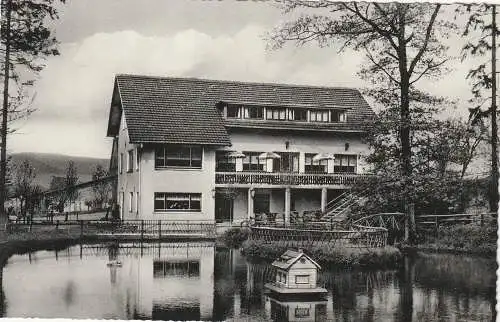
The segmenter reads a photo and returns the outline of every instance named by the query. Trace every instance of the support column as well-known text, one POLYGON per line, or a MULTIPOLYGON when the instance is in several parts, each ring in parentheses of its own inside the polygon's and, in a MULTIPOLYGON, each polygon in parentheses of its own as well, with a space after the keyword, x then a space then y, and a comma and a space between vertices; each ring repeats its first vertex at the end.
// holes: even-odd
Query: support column
POLYGON ((266 172, 273 172, 273 159, 269 158, 270 159, 266 159, 266 172))
POLYGON ((299 173, 305 173, 305 153, 303 152, 299 152, 299 173))
POLYGON ((285 189, 285 226, 288 226, 290 223, 290 219, 291 193, 291 189, 292 188, 288 187, 286 188, 285 189))
POLYGON ((325 187, 324 186, 321 190, 321 211, 324 212, 326 208, 327 202, 327 188, 325 187))
POLYGON ((243 171, 243 158, 236 158, 235 161, 235 169, 238 173, 239 172, 243 171))
POLYGON ((248 199, 248 204, 247 208, 248 210, 247 219, 249 219, 252 217, 254 217, 254 202, 252 194, 253 188, 249 188, 248 191, 248 196, 247 201, 248 199))
POLYGON ((333 159, 328 159, 327 162, 327 173, 332 174, 330 173, 334 173, 334 166, 335 160, 333 159))

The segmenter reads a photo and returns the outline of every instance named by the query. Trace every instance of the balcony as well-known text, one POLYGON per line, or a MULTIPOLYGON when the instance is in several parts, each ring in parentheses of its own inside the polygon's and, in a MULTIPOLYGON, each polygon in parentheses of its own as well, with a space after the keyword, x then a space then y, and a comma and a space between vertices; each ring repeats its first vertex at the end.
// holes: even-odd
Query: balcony
POLYGON ((236 185, 240 185, 244 186, 249 185, 283 185, 306 186, 320 185, 341 186, 351 186, 358 180, 366 175, 361 174, 341 173, 309 173, 269 172, 216 172, 216 176, 215 180, 216 184, 236 185))

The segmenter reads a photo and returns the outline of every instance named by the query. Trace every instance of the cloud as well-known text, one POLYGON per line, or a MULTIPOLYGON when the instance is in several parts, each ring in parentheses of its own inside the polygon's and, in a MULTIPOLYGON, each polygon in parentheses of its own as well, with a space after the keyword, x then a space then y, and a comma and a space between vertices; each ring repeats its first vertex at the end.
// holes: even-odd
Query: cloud
MULTIPOLYGON (((133 30, 94 34, 78 42, 61 44, 61 56, 49 58, 35 89, 37 93, 35 105, 38 110, 27 122, 21 131, 25 134, 12 137, 10 147, 15 151, 58 152, 69 154, 109 157, 110 139, 105 138, 108 111, 112 92, 114 75, 118 73, 127 73, 162 76, 184 76, 247 81, 278 82, 314 85, 360 87, 364 85, 356 74, 364 58, 361 54, 351 51, 339 55, 332 49, 309 46, 298 48, 291 46, 277 52, 268 52, 263 37, 267 29, 259 25, 248 25, 235 33, 224 35, 211 35, 195 29, 186 29, 172 34, 156 35, 145 35, 133 30)), ((449 92, 457 82, 451 82, 445 87, 449 92)))

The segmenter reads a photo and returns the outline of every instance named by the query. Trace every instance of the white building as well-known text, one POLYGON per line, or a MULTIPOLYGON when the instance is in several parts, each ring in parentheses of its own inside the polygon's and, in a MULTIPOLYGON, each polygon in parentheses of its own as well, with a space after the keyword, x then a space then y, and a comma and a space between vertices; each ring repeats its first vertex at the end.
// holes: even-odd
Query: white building
POLYGON ((107 135, 114 138, 111 163, 118 175, 116 196, 124 219, 201 220, 236 221, 245 219, 257 213, 266 213, 274 219, 277 212, 286 221, 290 221, 290 213, 325 208, 328 202, 350 187, 364 171, 363 157, 369 149, 362 141, 365 121, 375 115, 359 92, 354 89, 254 83, 197 79, 116 75, 109 117, 107 135))

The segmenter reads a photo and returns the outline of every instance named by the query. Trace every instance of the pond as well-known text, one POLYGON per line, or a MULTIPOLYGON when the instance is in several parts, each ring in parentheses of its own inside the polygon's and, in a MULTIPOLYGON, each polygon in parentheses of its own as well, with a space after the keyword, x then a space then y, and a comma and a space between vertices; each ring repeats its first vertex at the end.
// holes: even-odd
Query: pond
POLYGON ((217 248, 211 243, 167 243, 141 244, 124 243, 120 244, 94 244, 63 247, 57 250, 42 250, 10 257, 1 272, 0 313, 5 317, 182 320, 317 321, 492 321, 495 315, 495 259, 441 254, 421 254, 405 257, 404 268, 397 270, 371 271, 324 269, 320 275, 320 281, 329 291, 325 299, 312 301, 294 301, 278 300, 263 293, 263 284, 274 276, 269 265, 248 263, 238 250, 217 248), (114 261, 120 264, 108 266, 114 261))

